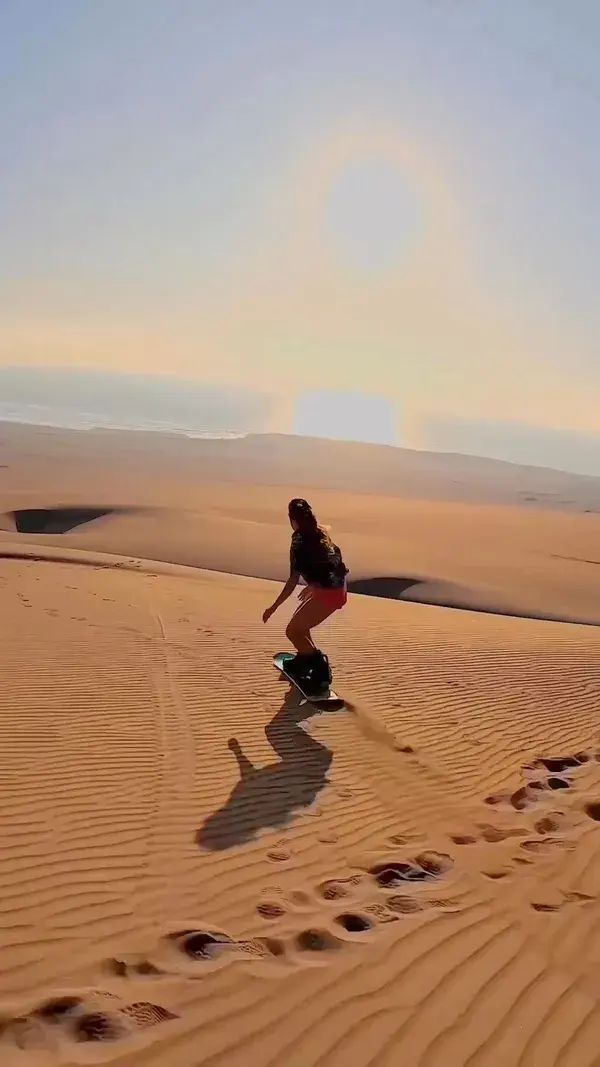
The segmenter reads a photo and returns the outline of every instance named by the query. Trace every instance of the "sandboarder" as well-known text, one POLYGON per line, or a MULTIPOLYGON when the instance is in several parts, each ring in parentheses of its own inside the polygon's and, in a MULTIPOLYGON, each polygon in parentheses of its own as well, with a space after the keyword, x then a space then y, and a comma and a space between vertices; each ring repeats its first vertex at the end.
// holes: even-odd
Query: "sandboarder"
POLYGON ((310 630, 319 625, 335 611, 343 607, 347 600, 346 577, 348 570, 343 561, 339 547, 333 543, 326 530, 318 524, 316 516, 307 501, 301 498, 294 498, 288 505, 289 520, 293 530, 290 551, 290 575, 276 600, 263 614, 264 624, 293 591, 302 577, 306 584, 299 597, 300 602, 286 629, 286 635, 297 651, 297 655, 286 664, 286 670, 293 678, 302 684, 307 692, 330 687, 332 679, 328 658, 315 646, 310 630))

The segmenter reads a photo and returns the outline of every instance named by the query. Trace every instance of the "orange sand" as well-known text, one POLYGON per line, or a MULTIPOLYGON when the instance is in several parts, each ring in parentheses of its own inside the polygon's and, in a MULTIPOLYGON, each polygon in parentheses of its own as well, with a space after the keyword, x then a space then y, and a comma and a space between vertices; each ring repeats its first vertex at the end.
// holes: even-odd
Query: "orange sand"
MULTIPOLYGON (((427 475, 429 500, 403 485, 367 494, 369 449, 360 475, 360 447, 351 446, 358 491, 328 489, 309 454, 286 483, 251 440, 232 466, 197 442, 151 441, 145 453, 136 435, 80 435, 0 426, 0 577, 2 612, 0 695, 0 1065, 34 1067, 113 1062, 130 1067, 588 1067, 598 1063, 600 940, 598 668, 600 601, 599 532, 594 482, 564 476, 530 472, 531 492, 549 496, 521 504, 505 470, 499 488, 484 464, 449 494, 447 468, 427 475), (343 548, 358 588, 401 595, 402 601, 355 595, 321 633, 347 709, 323 714, 302 706, 270 666, 292 606, 263 627, 260 617, 286 570, 286 498, 301 491, 311 498, 343 548), (59 506, 105 508, 109 513, 63 533, 19 533, 13 512, 59 506)), ((514 482, 520 487, 528 474, 515 467, 514 482)))

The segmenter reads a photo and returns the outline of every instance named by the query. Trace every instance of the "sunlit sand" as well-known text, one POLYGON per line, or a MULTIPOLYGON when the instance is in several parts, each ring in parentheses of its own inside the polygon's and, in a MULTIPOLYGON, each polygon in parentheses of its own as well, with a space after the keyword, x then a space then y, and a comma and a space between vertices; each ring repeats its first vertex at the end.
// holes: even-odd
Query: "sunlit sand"
POLYGON ((427 1067, 593 1067, 598 1047, 600 740, 598 733, 599 515, 594 481, 532 472, 530 490, 523 468, 493 484, 485 464, 453 478, 448 467, 412 474, 408 456, 397 474, 365 446, 352 446, 353 492, 343 446, 321 443, 323 465, 302 461, 302 440, 287 470, 262 443, 248 439, 231 463, 214 444, 122 435, 80 435, 4 426, 0 484, 0 578, 2 602, 0 873, 0 1062, 7 1067, 112 1062, 139 1067, 389 1067, 402 1063, 427 1067), (308 497, 341 546, 351 571, 350 602, 321 631, 346 708, 321 714, 299 700, 272 667, 272 653, 285 649, 285 609, 265 627, 260 617, 285 575, 289 538, 286 501, 300 491, 308 497))

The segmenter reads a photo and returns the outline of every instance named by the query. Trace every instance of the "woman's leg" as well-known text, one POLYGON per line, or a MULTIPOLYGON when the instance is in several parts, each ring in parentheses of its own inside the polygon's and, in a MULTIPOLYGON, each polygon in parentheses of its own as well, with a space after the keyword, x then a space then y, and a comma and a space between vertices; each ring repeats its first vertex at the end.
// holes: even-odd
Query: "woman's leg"
POLYGON ((311 629, 319 625, 329 617, 336 610, 336 606, 331 605, 312 596, 301 603, 290 620, 286 629, 286 635, 301 656, 310 656, 317 650, 310 633, 311 629))

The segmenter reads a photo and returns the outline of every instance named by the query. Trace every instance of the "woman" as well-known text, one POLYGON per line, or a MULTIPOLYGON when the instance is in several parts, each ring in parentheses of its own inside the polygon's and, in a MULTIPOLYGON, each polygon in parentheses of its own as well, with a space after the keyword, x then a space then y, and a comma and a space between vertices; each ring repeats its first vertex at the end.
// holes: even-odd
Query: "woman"
POLYGON ((331 540, 326 530, 318 524, 315 514, 306 500, 296 497, 288 504, 288 515, 293 531, 290 552, 290 575, 278 597, 263 613, 263 623, 267 621, 282 603, 289 598, 302 576, 306 584, 299 597, 300 603, 286 629, 286 635, 297 651, 297 655, 286 665, 286 670, 305 686, 317 689, 328 687, 332 680, 328 659, 315 645, 310 630, 319 625, 335 611, 343 607, 347 600, 346 577, 348 573, 339 548, 331 540))

